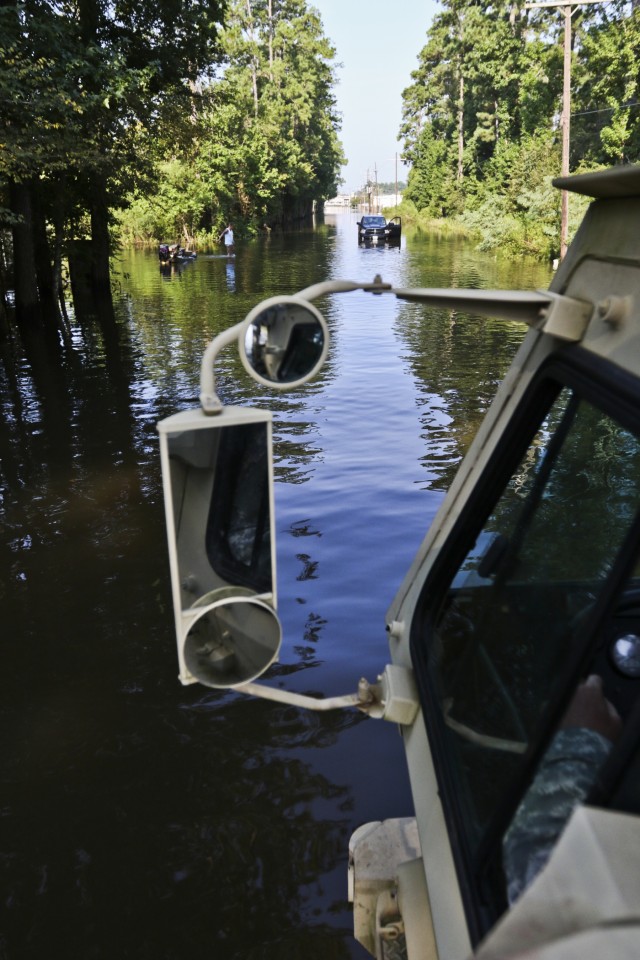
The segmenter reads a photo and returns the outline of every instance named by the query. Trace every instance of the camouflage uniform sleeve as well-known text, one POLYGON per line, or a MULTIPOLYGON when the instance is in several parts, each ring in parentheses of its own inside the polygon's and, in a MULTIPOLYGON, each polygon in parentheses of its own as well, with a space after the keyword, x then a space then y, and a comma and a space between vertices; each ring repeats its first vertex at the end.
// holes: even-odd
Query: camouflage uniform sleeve
POLYGON ((610 751, 612 743, 598 732, 584 728, 566 728, 556 734, 542 760, 533 782, 516 813, 503 841, 503 864, 507 885, 508 900, 510 905, 520 896, 546 863, 575 806, 583 801, 595 779, 598 770, 610 751))

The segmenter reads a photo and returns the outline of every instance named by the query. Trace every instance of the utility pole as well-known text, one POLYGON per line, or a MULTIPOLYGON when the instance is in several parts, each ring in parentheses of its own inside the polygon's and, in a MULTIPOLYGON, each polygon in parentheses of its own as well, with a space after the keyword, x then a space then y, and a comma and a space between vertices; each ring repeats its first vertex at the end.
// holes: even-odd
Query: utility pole
MULTIPOLYGON (((610 2, 610 0, 559 0, 544 0, 544 2, 530 3, 525 3, 525 9, 546 8, 550 7, 563 8, 564 14, 564 45, 563 94, 561 119, 562 143, 561 176, 569 176, 570 123, 571 109, 571 41, 572 37, 571 22, 574 11, 579 6, 601 2, 610 2)), ((569 196, 568 191, 562 189, 561 199, 560 260, 564 259, 567 248, 569 204, 569 196)))
POLYGON ((396 151, 395 156, 395 206, 397 209, 398 203, 398 154, 396 151))

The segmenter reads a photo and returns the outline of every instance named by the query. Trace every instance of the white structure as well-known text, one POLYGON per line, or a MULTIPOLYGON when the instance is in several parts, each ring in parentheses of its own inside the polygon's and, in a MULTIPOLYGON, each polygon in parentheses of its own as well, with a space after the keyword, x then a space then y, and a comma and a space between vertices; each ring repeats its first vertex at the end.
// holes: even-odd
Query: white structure
POLYGON ((339 194, 335 197, 330 199, 325 202, 325 208, 334 207, 350 207, 351 203, 351 194, 339 194))

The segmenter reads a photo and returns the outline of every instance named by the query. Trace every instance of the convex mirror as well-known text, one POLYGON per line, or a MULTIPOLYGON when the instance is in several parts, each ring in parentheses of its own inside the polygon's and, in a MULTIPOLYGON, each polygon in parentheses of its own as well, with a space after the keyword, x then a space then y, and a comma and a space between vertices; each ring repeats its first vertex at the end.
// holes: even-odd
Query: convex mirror
POLYGON ((290 389, 306 382, 320 369, 327 355, 329 336, 326 322, 318 310, 310 303, 294 297, 275 297, 259 303, 247 316, 239 340, 240 353, 243 364, 253 378, 275 389, 290 389))
POLYGON ((210 687, 223 689, 245 684, 259 677, 277 658, 282 638, 281 624, 274 610, 267 602, 251 594, 249 590, 223 588, 215 592, 193 607, 194 618, 186 633, 183 652, 185 665, 191 677, 210 687))

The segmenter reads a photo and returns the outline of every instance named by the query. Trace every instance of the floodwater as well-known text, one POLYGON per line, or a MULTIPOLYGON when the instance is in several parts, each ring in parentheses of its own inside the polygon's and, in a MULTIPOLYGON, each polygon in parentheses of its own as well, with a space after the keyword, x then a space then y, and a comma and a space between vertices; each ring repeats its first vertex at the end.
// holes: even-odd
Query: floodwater
MULTIPOLYGON (((0 804, 1 960, 54 956, 72 960, 340 960, 366 956, 352 940, 346 880, 348 836, 362 822, 413 813, 400 737, 394 727, 350 711, 316 714, 178 682, 155 422, 198 401, 200 357, 211 336, 239 320, 261 299, 327 279, 384 280, 400 286, 547 287, 551 275, 545 264, 497 261, 461 241, 429 235, 404 236, 401 249, 358 249, 354 213, 329 214, 318 228, 238 244, 235 261, 202 253, 195 262, 163 276, 153 251, 122 254, 115 286, 117 325, 106 334, 93 323, 74 323, 58 354, 13 339, 0 345, 0 476, 2 640, 0 707, 3 731, 0 804)), ((279 611, 285 631, 281 657, 266 681, 295 691, 330 696, 354 691, 360 676, 374 680, 387 660, 384 614, 525 331, 519 325, 403 303, 392 297, 353 292, 318 300, 333 339, 325 368, 314 382, 289 394, 273 394, 249 381, 232 346, 221 355, 215 381, 224 403, 269 406, 274 410, 279 611)))

